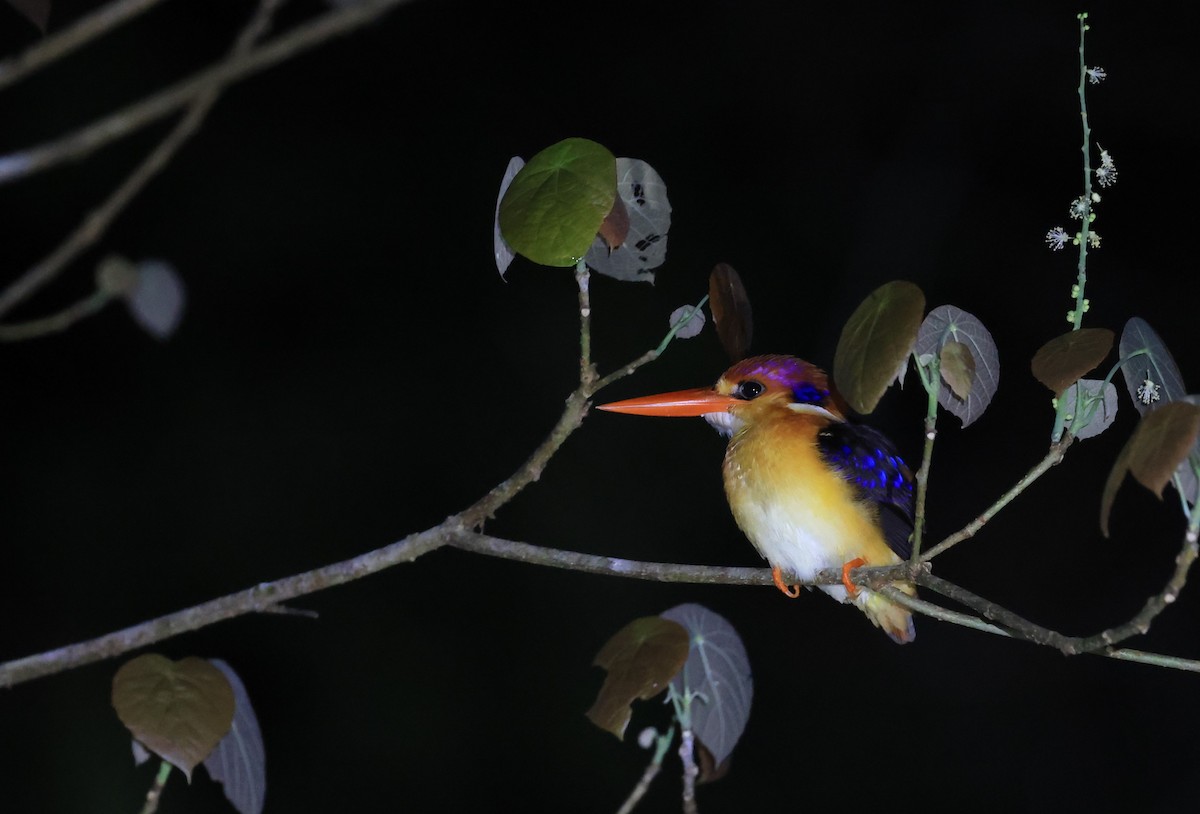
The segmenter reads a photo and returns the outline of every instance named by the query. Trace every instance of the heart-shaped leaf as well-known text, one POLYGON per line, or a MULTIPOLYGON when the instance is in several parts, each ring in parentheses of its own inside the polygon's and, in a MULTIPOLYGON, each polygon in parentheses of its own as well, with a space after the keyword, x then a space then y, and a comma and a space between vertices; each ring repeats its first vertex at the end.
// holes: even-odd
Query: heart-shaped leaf
POLYGON ((658 617, 642 617, 631 622, 611 638, 597 654, 593 664, 607 670, 607 675, 595 702, 586 715, 596 725, 622 739, 631 715, 631 703, 638 699, 648 699, 663 691, 688 658, 689 639, 687 631, 677 623, 658 617))
POLYGON ((619 248, 611 248, 602 235, 595 239, 585 258, 588 267, 600 274, 627 281, 643 281, 653 283, 655 275, 651 270, 665 263, 668 233, 671 223, 671 206, 667 196, 666 185, 654 168, 642 160, 622 157, 616 159, 617 196, 624 206, 628 221, 628 230, 619 248))
POLYGON ((1135 317, 1128 320, 1122 332, 1119 344, 1122 374, 1135 407, 1143 416, 1157 406, 1183 398, 1187 392, 1177 365, 1165 344, 1154 330, 1142 319, 1135 317))
POLYGON ((1103 535, 1108 536, 1108 520, 1115 495, 1128 471, 1144 486, 1161 498, 1163 489, 1195 445, 1200 434, 1200 407, 1183 401, 1164 405, 1152 411, 1143 418, 1119 455, 1111 470, 1102 495, 1100 524, 1103 535))
POLYGON ((568 138, 539 152, 518 172, 500 204, 499 221, 503 237, 515 251, 542 265, 561 267, 575 265, 587 252, 605 218, 612 209, 616 193, 616 160, 608 150, 595 142, 581 138, 568 138))
POLYGON ((205 767, 212 778, 222 784, 226 797, 240 814, 260 814, 263 809, 266 788, 265 753, 261 731, 244 684, 234 670, 224 660, 212 659, 210 663, 224 674, 232 688, 235 700, 235 710, 230 730, 204 762, 205 767))
POLYGON ((1110 352, 1115 336, 1111 330, 1103 328, 1085 328, 1058 336, 1044 344, 1035 354, 1030 365, 1034 377, 1057 395, 1061 395, 1067 387, 1095 368, 1110 352))
POLYGON ((159 654, 144 654, 122 665, 113 678, 112 703, 121 721, 142 744, 179 769, 190 779, 192 770, 209 755, 230 729, 235 707, 234 693, 224 674, 207 661, 194 657, 173 661, 159 654))
POLYGON ((715 327, 722 346, 732 361, 739 361, 745 357, 752 338, 753 322, 751 305, 740 276, 732 266, 723 262, 715 265, 710 274, 709 283, 709 302, 715 327))
POLYGON ((919 359, 938 355, 942 377, 937 398, 940 406, 959 418, 964 428, 977 420, 990 404, 998 387, 999 375, 998 351, 990 333, 980 320, 970 313, 951 305, 941 305, 931 311, 921 324, 914 351, 919 359), (950 343, 960 343, 966 347, 974 364, 970 372, 969 390, 965 396, 956 393, 946 378, 944 349, 950 343))
POLYGON ((925 298, 920 288, 908 281, 892 281, 873 291, 858 307, 844 326, 834 357, 834 377, 838 390, 852 408, 862 414, 871 413, 887 388, 903 370, 916 340, 924 312, 925 298))
POLYGON ((697 693, 690 706, 692 728, 696 735, 711 752, 716 764, 723 764, 733 750, 748 721, 753 694, 753 684, 748 656, 737 632, 729 622, 719 615, 698 604, 690 603, 677 606, 663 613, 661 617, 677 622, 687 630, 690 642, 690 649, 685 666, 671 681, 677 694, 697 693))

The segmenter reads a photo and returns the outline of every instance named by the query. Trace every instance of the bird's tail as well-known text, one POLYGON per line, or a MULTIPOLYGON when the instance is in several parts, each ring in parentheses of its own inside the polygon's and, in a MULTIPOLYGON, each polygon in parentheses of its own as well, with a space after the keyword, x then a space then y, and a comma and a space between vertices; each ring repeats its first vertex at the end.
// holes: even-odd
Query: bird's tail
MULTIPOLYGON (((909 643, 915 639, 915 629, 911 612, 905 608, 889 600, 880 594, 862 588, 854 601, 873 624, 880 628, 895 642, 901 644, 909 643)), ((916 588, 910 583, 892 583, 893 586, 910 596, 916 597, 916 588)))

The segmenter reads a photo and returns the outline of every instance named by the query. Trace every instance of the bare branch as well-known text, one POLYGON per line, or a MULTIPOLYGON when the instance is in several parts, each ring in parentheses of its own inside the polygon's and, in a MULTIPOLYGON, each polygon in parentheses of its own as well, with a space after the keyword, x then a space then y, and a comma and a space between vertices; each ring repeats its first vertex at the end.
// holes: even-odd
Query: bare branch
POLYGON ((117 0, 80 19, 70 26, 43 39, 18 56, 0 62, 0 90, 14 84, 35 71, 67 55, 79 47, 126 22, 159 3, 162 0, 117 0))

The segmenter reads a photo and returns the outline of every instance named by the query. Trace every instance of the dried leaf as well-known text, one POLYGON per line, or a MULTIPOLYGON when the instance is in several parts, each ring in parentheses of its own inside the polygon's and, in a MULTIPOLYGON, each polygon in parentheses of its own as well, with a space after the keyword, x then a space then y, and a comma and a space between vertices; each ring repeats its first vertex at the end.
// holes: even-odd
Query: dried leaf
POLYGON ((685 324, 676 332, 675 337, 682 339, 692 338, 701 332, 705 323, 705 318, 702 310, 697 310, 693 305, 684 305, 674 310, 669 319, 669 324, 672 329, 677 324, 686 320, 685 324))
POLYGON ((182 771, 190 779, 193 768, 206 758, 230 730, 235 706, 234 694, 229 682, 221 671, 205 660, 194 657, 173 661, 159 654, 145 654, 126 663, 113 675, 112 704, 123 724, 149 749, 182 771))
POLYGON ((1097 366, 1110 353, 1115 335, 1111 330, 1103 328, 1085 328, 1061 335, 1044 344, 1035 354, 1032 360, 1031 369, 1034 377, 1057 395, 1061 395, 1065 389, 1097 366))
POLYGON ((1142 319, 1135 317, 1128 320, 1122 332, 1119 344, 1122 374, 1135 407, 1143 416, 1157 405, 1182 399, 1187 392, 1177 365, 1165 344, 1153 329, 1142 319))
POLYGON ((1200 406, 1181 401, 1164 405, 1154 410, 1143 418, 1114 463, 1102 495, 1100 524, 1103 535, 1108 536, 1108 519, 1117 491, 1127 471, 1161 499, 1162 491, 1180 465, 1193 449, 1200 434, 1200 406))
POLYGON ((663 691, 687 660, 689 643, 687 631, 680 624, 658 617, 642 617, 631 622, 608 641, 596 656, 594 664, 605 669, 608 673, 595 702, 585 715, 596 725, 622 739, 631 715, 631 703, 636 699, 646 700, 663 691))
POLYGON ((745 357, 751 341, 753 332, 753 322, 751 305, 740 276, 732 266, 726 263, 717 263, 711 271, 709 281, 709 301, 715 328, 722 345, 730 359, 735 362, 745 357))
POLYGON ((1062 397, 1066 414, 1073 417, 1067 427, 1076 439, 1084 439, 1098 435, 1108 428, 1114 422, 1118 409, 1116 389, 1112 382, 1090 379, 1081 379, 1065 390, 1062 397), (1078 391, 1082 391, 1083 397, 1079 406, 1076 405, 1078 391))
POLYGON ((234 670, 224 660, 212 659, 210 663, 223 673, 233 689, 235 708, 231 729, 203 763, 212 778, 222 784, 226 797, 240 814, 261 814, 264 805, 266 786, 264 745, 258 721, 243 683, 234 670))
POLYGON ((973 383, 976 365, 970 350, 963 342, 949 341, 941 348, 939 369, 942 377, 957 397, 964 400, 969 397, 973 383))
POLYGON ((581 138, 568 138, 539 152, 518 172, 500 204, 499 221, 503 237, 515 251, 542 265, 561 267, 574 266, 584 255, 595 238, 602 222, 612 208, 616 193, 615 159, 607 149, 593 141, 581 138))
POLYGON ((629 231, 630 223, 628 212, 619 194, 614 200, 612 209, 601 224, 598 234, 610 251, 620 248, 625 241, 629 231))
POLYGON ((697 693, 690 706, 693 731, 711 752, 716 764, 723 764, 732 752, 748 721, 753 694, 753 684, 748 656, 737 632, 727 620, 701 605, 689 603, 677 606, 663 613, 661 617, 677 622, 687 630, 690 646, 687 662, 671 682, 677 694, 697 693))
POLYGON ((834 377, 839 391, 853 409, 864 414, 872 411, 914 347, 923 316, 925 300, 923 293, 915 284, 905 281, 892 281, 878 288, 861 303, 844 326, 834 358, 834 377))
POLYGON ((515 253, 504 238, 501 232, 499 220, 500 205, 508 189, 518 172, 524 167, 525 163, 521 157, 514 156, 510 160, 502 180, 497 198, 494 219, 494 230, 493 239, 496 264, 502 278, 515 257, 515 253))
POLYGON ((610 250, 603 238, 597 236, 585 258, 588 267, 600 274, 627 281, 655 282, 653 270, 664 263, 667 249, 667 236, 671 223, 671 208, 667 195, 666 186, 654 168, 640 159, 616 158, 617 194, 623 203, 629 218, 628 232, 620 248, 610 250))
POLYGON ((697 779, 697 784, 711 783, 721 779, 727 775, 731 765, 732 757, 730 756, 718 764, 711 752, 698 737, 695 741, 695 749, 699 771, 697 779))

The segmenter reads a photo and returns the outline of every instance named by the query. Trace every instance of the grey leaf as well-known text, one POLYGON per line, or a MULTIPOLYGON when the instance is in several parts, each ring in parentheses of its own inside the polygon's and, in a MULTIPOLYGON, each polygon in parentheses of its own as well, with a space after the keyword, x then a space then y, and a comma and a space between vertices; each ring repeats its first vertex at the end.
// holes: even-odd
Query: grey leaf
POLYGON ((676 694, 690 692, 699 694, 690 707, 694 732, 712 754, 717 764, 721 764, 733 750, 748 721, 753 693, 753 685, 749 661, 740 637, 730 623, 719 615, 698 604, 689 603, 677 606, 660 615, 684 626, 691 637, 689 656, 682 670, 671 682, 676 694))
POLYGON ((503 237, 500 228, 498 217, 501 201, 518 172, 525 166, 525 160, 518 156, 514 156, 510 160, 502 180, 497 198, 494 220, 494 249, 497 268, 502 278, 515 257, 515 253, 503 237))
POLYGON ((682 339, 692 338, 701 332, 705 324, 705 318, 703 310, 697 311, 693 305, 684 305, 674 310, 669 317, 669 324, 672 328, 678 323, 688 320, 676 333, 676 337, 682 339))
POLYGON ((1091 379, 1080 379, 1076 384, 1069 386, 1063 393, 1064 408, 1067 414, 1075 416, 1069 428, 1076 439, 1084 439, 1098 435, 1108 428, 1115 419, 1118 408, 1117 393, 1115 386, 1110 382, 1091 379), (1091 398, 1083 399, 1084 410, 1095 409, 1090 415, 1081 415, 1076 405, 1077 391, 1082 390, 1085 395, 1094 398, 1103 390, 1102 401, 1089 405, 1091 398))
POLYGON ((919 330, 914 352, 919 358, 926 355, 931 358, 940 354, 942 346, 949 341, 957 341, 967 346, 975 362, 975 368, 970 391, 966 399, 957 397, 944 380, 940 384, 938 402, 945 409, 960 418, 964 427, 968 426, 980 417, 989 405, 998 387, 999 377, 999 362, 997 348, 988 330, 975 316, 954 306, 942 305, 932 310, 926 317, 919 330))
POLYGON ((127 307, 136 322, 151 335, 160 340, 165 340, 176 330, 182 318, 185 302, 185 290, 181 279, 173 267, 163 261, 145 260, 137 265, 137 282, 125 295, 127 307))
POLYGON ((623 245, 611 252, 601 237, 595 239, 585 258, 588 267, 599 273, 622 280, 654 282, 654 274, 651 270, 665 262, 671 210, 664 181, 651 166, 638 159, 616 158, 617 192, 625 206, 629 217, 629 229, 623 245))
POLYGON ((1187 394, 1179 369, 1165 344, 1153 329, 1142 319, 1134 317, 1127 321, 1122 332, 1119 344, 1119 353, 1122 360, 1121 371, 1135 408, 1143 416, 1158 405, 1181 399, 1187 394))
POLYGON ((263 808, 266 787, 264 746, 259 725, 244 685, 232 668, 222 659, 210 659, 211 663, 225 675, 234 691, 235 709, 231 729, 205 761, 204 766, 212 777, 223 785, 226 797, 240 814, 260 814, 263 808))

